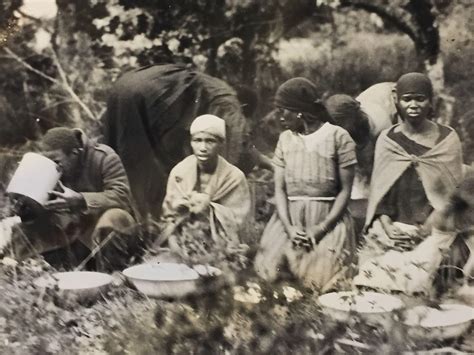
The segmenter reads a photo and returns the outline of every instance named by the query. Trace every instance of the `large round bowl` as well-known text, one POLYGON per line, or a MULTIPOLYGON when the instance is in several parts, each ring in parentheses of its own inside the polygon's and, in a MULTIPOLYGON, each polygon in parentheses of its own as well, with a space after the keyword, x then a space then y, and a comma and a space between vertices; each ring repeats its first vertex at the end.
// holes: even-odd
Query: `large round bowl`
POLYGON ((34 283, 37 287, 56 290, 61 297, 68 300, 72 300, 80 302, 85 301, 93 301, 106 292, 113 280, 112 276, 104 273, 83 271, 72 271, 70 272, 63 272, 55 273, 41 277, 35 280, 34 283))
POLYGON ((124 270, 123 273, 126 277, 135 287, 139 291, 147 296, 161 298, 165 297, 178 298, 199 292, 198 283, 201 277, 212 277, 219 276, 222 272, 218 269, 213 267, 200 265, 192 268, 184 264, 176 263, 158 263, 147 263, 133 266, 124 270))
POLYGON ((345 292, 334 292, 325 294, 319 297, 318 301, 321 306, 324 313, 331 318, 337 321, 346 322, 350 320, 352 316, 356 315, 361 317, 370 324, 377 325, 389 326, 393 319, 392 311, 400 309, 404 307, 404 303, 397 297, 390 295, 374 292, 343 291, 345 292))
POLYGON ((426 306, 418 306, 405 310, 404 324, 409 327, 408 334, 415 339, 426 340, 441 340, 459 337, 468 330, 474 317, 474 308, 465 305, 457 304, 441 304, 438 309, 426 306))

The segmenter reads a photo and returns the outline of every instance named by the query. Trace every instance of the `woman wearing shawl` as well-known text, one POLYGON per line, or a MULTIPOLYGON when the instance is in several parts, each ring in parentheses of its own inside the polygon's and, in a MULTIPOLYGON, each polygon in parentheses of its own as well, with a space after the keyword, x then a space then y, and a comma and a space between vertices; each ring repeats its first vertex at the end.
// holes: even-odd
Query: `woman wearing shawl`
POLYGON ((263 278, 271 281, 277 278, 279 269, 286 262, 292 274, 302 280, 304 284, 317 290, 322 291, 333 288, 337 280, 345 273, 353 255, 355 246, 352 220, 346 208, 349 200, 356 162, 355 145, 349 134, 342 128, 329 123, 330 117, 324 106, 318 99, 319 95, 314 84, 305 78, 293 78, 281 85, 276 93, 275 104, 279 110, 281 123, 288 129, 280 135, 274 158, 276 211, 263 232, 260 247, 255 263, 256 272, 263 278))
POLYGON ((424 75, 419 73, 409 73, 402 76, 396 84, 396 105, 402 122, 382 132, 377 141, 366 220, 367 234, 365 238, 366 243, 359 256, 360 273, 355 279, 356 285, 413 293, 419 292, 430 293, 433 279, 445 254, 455 239, 455 231, 434 229, 429 236, 416 246, 422 237, 420 226, 424 224, 434 209, 440 211, 446 208, 447 197, 462 180, 462 157, 460 140, 453 129, 431 121, 433 91, 430 80, 424 75))
POLYGON ((190 126, 191 146, 194 154, 184 159, 173 168, 168 179, 167 190, 163 206, 163 215, 167 222, 158 244, 162 244, 167 240, 172 251, 188 261, 205 262, 217 261, 214 256, 208 255, 214 250, 227 250, 231 253, 239 248, 239 241, 238 232, 242 227, 250 209, 250 199, 249 190, 245 176, 242 172, 219 155, 219 150, 225 140, 225 121, 216 116, 207 114, 196 118, 190 126), (189 240, 194 235, 195 240, 189 240), (195 257, 202 260, 194 260, 195 257))

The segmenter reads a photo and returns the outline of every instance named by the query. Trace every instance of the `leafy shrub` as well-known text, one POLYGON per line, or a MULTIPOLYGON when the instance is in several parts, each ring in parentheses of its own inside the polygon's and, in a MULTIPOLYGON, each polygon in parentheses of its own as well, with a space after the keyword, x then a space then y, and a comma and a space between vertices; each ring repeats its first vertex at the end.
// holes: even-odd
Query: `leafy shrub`
POLYGON ((306 40, 304 46, 289 46, 283 47, 299 54, 294 60, 288 57, 283 62, 285 77, 300 76, 308 77, 329 94, 336 93, 344 93, 355 96, 373 84, 385 81, 395 81, 402 73, 415 70, 418 66, 413 45, 409 37, 392 34, 381 34, 365 32, 359 33, 349 33, 335 42, 330 41, 315 33, 312 38, 312 46, 306 40))

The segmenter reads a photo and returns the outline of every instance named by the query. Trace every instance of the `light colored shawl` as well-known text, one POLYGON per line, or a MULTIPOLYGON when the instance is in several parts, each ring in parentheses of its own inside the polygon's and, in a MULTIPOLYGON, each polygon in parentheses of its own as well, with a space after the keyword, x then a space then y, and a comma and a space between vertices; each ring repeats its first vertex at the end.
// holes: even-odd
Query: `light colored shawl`
POLYGON ((366 226, 371 223, 378 205, 385 195, 406 170, 413 165, 422 182, 427 197, 434 209, 442 209, 446 201, 445 194, 451 192, 460 182, 462 178, 462 150, 459 138, 454 129, 440 142, 423 155, 419 156, 410 155, 396 142, 386 135, 391 128, 381 132, 376 144, 374 162, 366 220, 366 226))
MULTIPOLYGON (((216 169, 204 191, 200 191, 209 195, 211 203, 210 220, 214 239, 216 236, 216 222, 217 220, 228 238, 238 243, 237 232, 240 230, 248 215, 250 210, 250 194, 248 185, 245 176, 240 170, 220 156, 219 157, 216 169)), ((189 200, 196 185, 198 177, 198 171, 197 160, 195 156, 191 155, 183 160, 173 168, 168 179, 167 192, 164 202, 163 209, 166 214, 170 209, 173 200, 180 199, 189 200)))

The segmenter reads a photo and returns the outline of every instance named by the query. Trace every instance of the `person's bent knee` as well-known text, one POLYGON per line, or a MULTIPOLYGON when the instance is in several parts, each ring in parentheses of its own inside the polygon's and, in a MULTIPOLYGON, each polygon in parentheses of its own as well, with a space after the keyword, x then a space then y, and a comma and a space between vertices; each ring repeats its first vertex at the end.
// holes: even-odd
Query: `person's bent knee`
POLYGON ((96 228, 111 228, 117 230, 122 230, 132 226, 136 223, 135 220, 130 213, 123 209, 117 208, 113 208, 104 212, 99 219, 96 225, 96 228))

